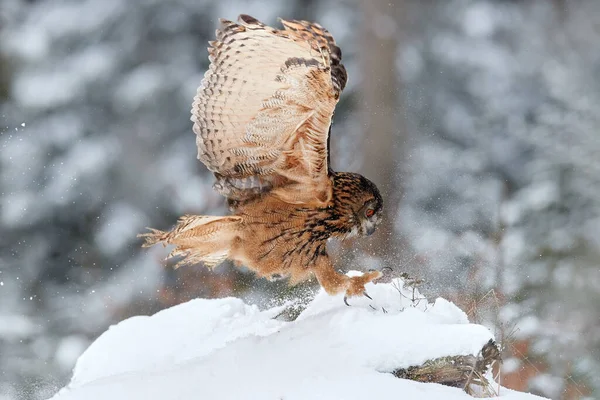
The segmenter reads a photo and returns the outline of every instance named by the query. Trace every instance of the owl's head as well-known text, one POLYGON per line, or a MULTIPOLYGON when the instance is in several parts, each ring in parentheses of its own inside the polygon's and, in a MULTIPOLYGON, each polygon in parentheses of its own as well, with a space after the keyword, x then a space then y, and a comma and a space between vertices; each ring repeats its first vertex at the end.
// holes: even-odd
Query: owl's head
POLYGON ((364 191, 359 194, 361 198, 358 205, 360 205, 361 200, 363 203, 356 213, 356 217, 360 223, 359 233, 364 236, 368 236, 374 233, 377 225, 379 224, 383 209, 383 200, 377 187, 369 180, 361 176, 362 180, 364 180, 363 186, 365 186, 364 191))
POLYGON ((353 173, 336 173, 334 177, 334 206, 339 214, 346 214, 348 223, 351 226, 346 226, 347 236, 361 235, 368 236, 374 232, 380 220, 383 209, 383 199, 377 187, 369 180, 361 175, 353 173))

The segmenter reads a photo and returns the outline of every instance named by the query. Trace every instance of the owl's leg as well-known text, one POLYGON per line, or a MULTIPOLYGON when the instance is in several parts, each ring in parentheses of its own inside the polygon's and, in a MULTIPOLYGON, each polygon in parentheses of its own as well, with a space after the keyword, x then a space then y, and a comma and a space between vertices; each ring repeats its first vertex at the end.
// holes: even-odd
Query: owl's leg
POLYGON ((379 271, 371 271, 362 275, 349 278, 349 283, 344 301, 348 306, 347 298, 352 296, 356 296, 363 295, 367 297, 372 300, 372 299, 368 294, 365 289, 365 285, 370 282, 380 278, 384 275, 379 271))
POLYGON ((313 268, 313 271, 319 283, 328 294, 334 295, 346 290, 349 285, 350 278, 345 275, 338 273, 334 268, 328 256, 324 255, 318 258, 313 268))
POLYGON ((379 278, 384 275, 378 271, 371 271, 360 276, 351 277, 338 273, 334 268, 331 262, 327 256, 321 256, 317 261, 313 270, 320 284, 328 294, 333 295, 345 291, 344 302, 348 306, 347 298, 354 296, 365 296, 370 298, 365 289, 364 285, 379 278))

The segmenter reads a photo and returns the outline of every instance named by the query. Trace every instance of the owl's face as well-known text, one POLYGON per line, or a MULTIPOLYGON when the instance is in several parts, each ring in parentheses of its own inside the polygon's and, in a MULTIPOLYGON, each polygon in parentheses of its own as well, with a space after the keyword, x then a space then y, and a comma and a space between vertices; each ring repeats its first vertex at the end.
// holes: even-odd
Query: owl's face
POLYGON ((380 220, 383 209, 383 199, 376 185, 365 177, 359 175, 359 189, 356 194, 356 205, 361 205, 357 211, 355 208, 355 217, 358 223, 358 234, 365 236, 369 236, 373 234, 380 220))
POLYGON ((333 177, 333 209, 335 217, 331 221, 332 226, 331 230, 338 233, 345 238, 351 237, 359 235, 366 236, 373 234, 380 220, 383 209, 383 200, 379 191, 375 185, 371 181, 359 174, 343 172, 345 173, 335 173, 333 177))
POLYGON ((379 223, 381 214, 383 209, 381 201, 376 201, 378 199, 374 198, 365 203, 357 213, 357 219, 359 223, 358 232, 360 234, 363 236, 368 236, 372 235, 375 231, 376 227, 379 223))

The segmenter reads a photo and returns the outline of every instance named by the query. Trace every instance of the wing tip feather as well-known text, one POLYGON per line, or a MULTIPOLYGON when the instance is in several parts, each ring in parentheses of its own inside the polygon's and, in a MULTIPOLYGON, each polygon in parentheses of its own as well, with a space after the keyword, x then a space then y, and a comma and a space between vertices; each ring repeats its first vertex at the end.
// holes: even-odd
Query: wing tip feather
POLYGON ((238 17, 238 23, 239 23, 246 26, 252 27, 261 28, 265 26, 262 22, 255 18, 247 14, 240 14, 238 17))

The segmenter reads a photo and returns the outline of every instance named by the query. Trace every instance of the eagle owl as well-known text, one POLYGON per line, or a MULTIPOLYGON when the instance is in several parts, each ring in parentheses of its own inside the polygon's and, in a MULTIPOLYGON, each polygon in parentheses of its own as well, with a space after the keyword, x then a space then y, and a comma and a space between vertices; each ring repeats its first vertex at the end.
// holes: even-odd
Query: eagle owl
POLYGON ((372 234, 382 213, 383 201, 377 187, 360 174, 332 171, 329 158, 329 134, 334 109, 347 80, 346 70, 341 61, 341 52, 330 33, 318 24, 304 21, 282 20, 283 30, 274 29, 247 15, 240 15, 237 23, 223 19, 208 49, 210 64, 193 102, 192 118, 199 158, 216 177, 214 189, 226 197, 232 216, 183 216, 172 230, 167 232, 151 229, 149 233, 139 235, 146 238, 145 246, 161 243, 176 246, 170 256, 183 256, 178 265, 202 262, 210 268, 227 259, 247 267, 260 276, 268 278, 287 277, 293 285, 314 275, 328 294, 344 293, 346 297, 366 294, 364 285, 382 276, 380 272, 372 271, 360 276, 350 277, 336 272, 326 252, 327 239, 372 234))

